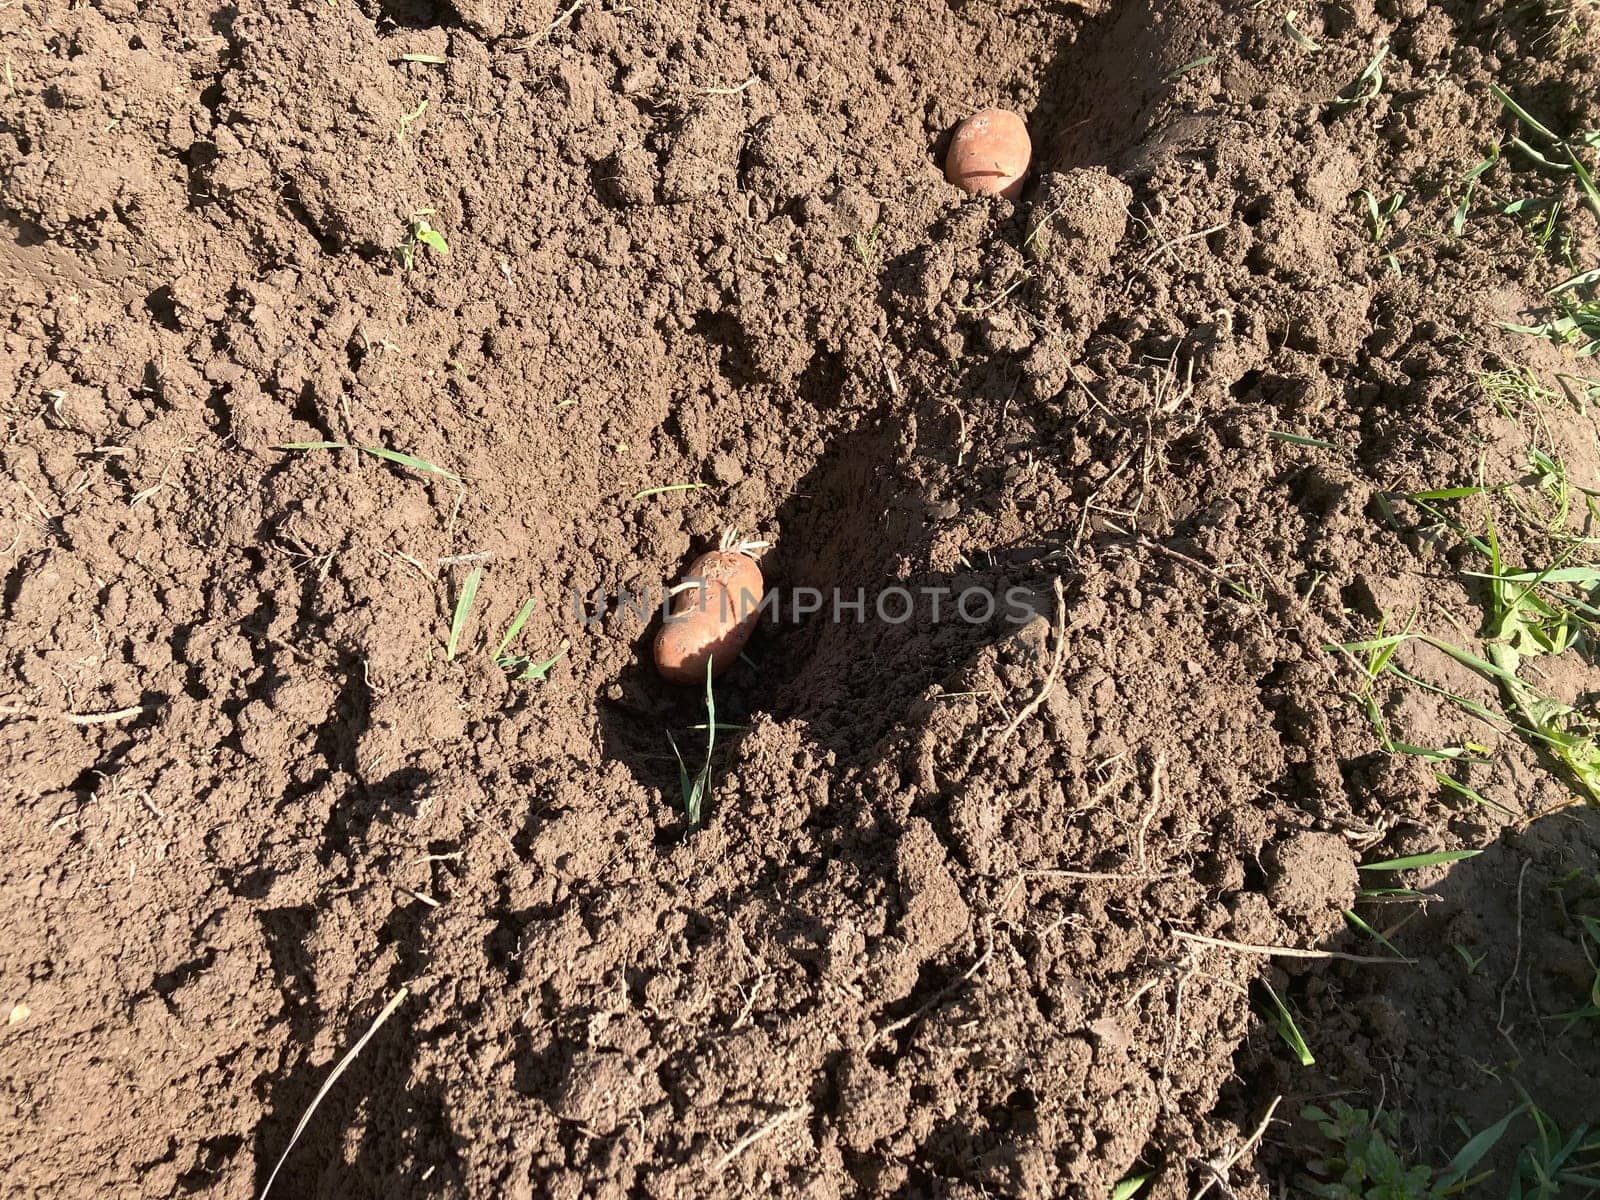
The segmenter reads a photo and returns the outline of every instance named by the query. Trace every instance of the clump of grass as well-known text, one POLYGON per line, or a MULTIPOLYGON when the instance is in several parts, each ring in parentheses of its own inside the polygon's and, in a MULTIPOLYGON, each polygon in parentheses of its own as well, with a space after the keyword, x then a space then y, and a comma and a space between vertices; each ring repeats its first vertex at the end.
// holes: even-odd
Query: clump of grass
MULTIPOLYGON (((1563 532, 1574 492, 1559 461, 1534 447, 1529 453, 1533 476, 1514 485, 1543 497, 1546 512, 1534 514, 1507 492, 1512 485, 1490 488, 1482 484, 1412 493, 1405 497, 1454 532, 1487 561, 1488 571, 1468 571, 1466 576, 1482 582, 1485 618, 1477 650, 1405 628, 1399 634, 1385 634, 1386 617, 1381 620, 1375 637, 1339 647, 1361 665, 1367 680, 1358 697, 1388 751, 1418 754, 1431 760, 1466 759, 1465 751, 1481 749, 1473 746, 1437 751, 1398 742, 1390 734, 1373 691, 1378 679, 1388 676, 1443 697, 1502 732, 1517 734, 1540 752, 1577 798, 1600 805, 1600 721, 1595 714, 1563 703, 1523 677, 1527 660, 1575 651, 1593 655, 1600 632, 1600 563, 1576 561, 1581 550, 1596 545, 1595 539, 1570 538, 1563 532), (1471 534, 1434 504, 1471 496, 1503 497, 1527 523, 1564 548, 1544 565, 1518 569, 1506 565, 1491 509, 1484 536, 1471 534), (1498 710, 1447 690, 1403 669, 1395 660, 1396 650, 1407 643, 1421 643, 1440 651, 1494 685, 1503 701, 1498 710)), ((1505 385, 1525 397, 1540 385, 1521 374, 1501 377, 1505 385)), ((1478 803, 1487 802, 1467 785, 1440 773, 1441 785, 1478 803)))
MULTIPOLYGON (((1375 249, 1381 247, 1391 231, 1395 218, 1405 204, 1407 197, 1404 191, 1396 192, 1381 202, 1370 189, 1363 189, 1357 194, 1364 207, 1370 241, 1375 249)), ((1384 250, 1381 256, 1397 276, 1403 273, 1397 255, 1391 250, 1384 250)))
POLYGON ((1600 1186, 1600 1128, 1582 1123, 1569 1133, 1563 1133, 1557 1122, 1531 1101, 1524 1092, 1524 1107, 1534 1125, 1533 1136, 1523 1145, 1517 1157, 1510 1195, 1518 1200, 1558 1200, 1571 1196, 1592 1196, 1600 1186))
POLYGON ((1549 320, 1535 324, 1501 323, 1501 327, 1508 331, 1541 337, 1566 350, 1575 358, 1588 358, 1600 353, 1600 299, 1577 300, 1565 295, 1555 298, 1555 314, 1549 320))
MULTIPOLYGON (((569 651, 566 643, 549 659, 537 661, 528 655, 510 652, 536 605, 535 598, 529 598, 522 605, 494 649, 492 659, 501 669, 517 673, 519 681, 543 681, 557 662, 569 651)), ((483 567, 476 567, 467 575, 454 607, 446 647, 446 661, 453 661, 459 651, 464 632, 483 577, 483 567)))
POLYGON ((1572 188, 1576 188, 1580 199, 1600 220, 1600 192, 1586 158, 1600 143, 1600 132, 1590 131, 1566 138, 1533 115, 1505 90, 1491 83, 1490 91, 1519 129, 1504 143, 1543 173, 1561 181, 1550 195, 1518 199, 1500 210, 1509 215, 1547 213, 1545 223, 1534 235, 1542 250, 1547 249, 1556 231, 1557 222, 1572 188))
POLYGON ((542 661, 535 661, 530 655, 510 653, 510 650, 536 605, 535 598, 528 598, 518 611, 494 651, 494 660, 502 669, 520 673, 517 678, 524 681, 542 681, 546 679, 551 669, 567 652, 569 647, 565 644, 551 657, 542 661))
POLYGON ((1326 1109, 1310 1104, 1302 1110, 1302 1117, 1313 1122, 1329 1146, 1328 1152, 1305 1163, 1308 1173, 1297 1180, 1307 1195, 1328 1200, 1442 1200, 1465 1193, 1488 1177, 1488 1172, 1474 1174, 1485 1155, 1499 1142, 1520 1109, 1472 1137, 1442 1171, 1436 1172, 1427 1165, 1406 1163, 1393 1144, 1400 1139, 1399 1116, 1392 1111, 1357 1109, 1337 1099, 1326 1109))
POLYGON ((1525 367, 1518 366, 1503 370, 1484 373, 1479 378, 1479 387, 1504 418, 1518 420, 1523 410, 1558 398, 1559 394, 1544 386, 1535 373, 1525 367))

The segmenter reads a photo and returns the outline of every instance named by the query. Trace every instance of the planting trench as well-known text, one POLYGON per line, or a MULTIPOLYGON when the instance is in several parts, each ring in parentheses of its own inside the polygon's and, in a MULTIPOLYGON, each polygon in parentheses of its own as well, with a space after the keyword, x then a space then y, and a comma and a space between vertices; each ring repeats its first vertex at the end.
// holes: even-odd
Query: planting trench
MULTIPOLYGON (((1393 992, 1377 973, 1197 948, 1174 929, 1246 944, 1371 950, 1343 930, 1361 858, 1493 842, 1502 819, 1449 803, 1424 763, 1381 753, 1337 643, 1427 599, 1469 615, 1476 599, 1437 537, 1380 521, 1373 494, 1461 481, 1462 446, 1512 459, 1510 426, 1468 395, 1481 370, 1562 365, 1554 349, 1496 328, 1532 308, 1553 277, 1510 218, 1484 216, 1462 240, 1409 232, 1400 275, 1375 251, 1352 194, 1408 186, 1437 205, 1501 120, 1490 79, 1575 129, 1596 76, 1594 30, 1552 58, 1533 18, 1486 19, 1468 4, 1317 6, 1314 56, 1284 37, 1280 14, 1201 3, 1032 6, 461 4, 50 6, 21 2, 0 15, 15 82, 0 137, 8 413, 4 775, 17 790, 0 854, 9 918, 0 971, 15 1018, 0 1044, 14 1133, 0 1150, 9 1195, 256 1195, 336 1060, 402 984, 411 992, 321 1104, 274 1186, 277 1196, 852 1194, 1094 1196, 1145 1172, 1148 1196, 1186 1196, 1283 1092, 1285 1121, 1231 1175, 1238 1196, 1264 1196, 1305 1157, 1298 1105, 1331 1092, 1403 1096, 1420 1155, 1442 1162, 1459 1141, 1450 1116, 1493 1121, 1522 1080, 1575 1120, 1566 1061, 1594 1075, 1593 1034, 1547 1044, 1468 1103, 1439 1098, 1508 1020, 1485 1003, 1522 956, 1462 985, 1436 963, 1393 992), (567 597, 667 581, 729 526, 771 541, 766 574, 783 587, 1027 587, 1043 615, 1026 626, 812 621, 764 630, 716 690, 722 739, 704 828, 685 829, 667 730, 692 749, 703 698, 664 685, 646 665, 649 629, 573 623, 567 597), (960 115, 994 101, 1029 116, 1038 168, 1023 202, 965 201, 938 174, 941 142, 960 115), (1259 1018, 1264 976, 1321 1032, 1317 1073, 1296 1072, 1259 1018), (519 643, 536 660, 565 651, 542 683, 509 679, 488 652, 528 596, 540 600, 519 643), (402 271, 393 253, 422 209, 451 247, 402 271), (459 474, 462 484, 351 450, 277 450, 312 441, 389 447, 459 474), (484 569, 461 656, 444 658, 450 614, 469 570, 484 569), (1332 105, 1386 40, 1386 90, 1361 106, 1332 105)), ((1505 931, 1507 854, 1550 881, 1594 854, 1595 820, 1564 816, 1451 876, 1442 922, 1474 920, 1472 878, 1495 881, 1485 925, 1505 931)), ((1580 950, 1551 933, 1509 1024, 1524 1035, 1571 990, 1580 950)), ((1567 793, 1513 737, 1480 787, 1527 814, 1567 793)), ((1393 702, 1415 740, 1460 740, 1461 712, 1417 696, 1393 702)), ((1572 419, 1568 464, 1594 477, 1593 429, 1572 419)))

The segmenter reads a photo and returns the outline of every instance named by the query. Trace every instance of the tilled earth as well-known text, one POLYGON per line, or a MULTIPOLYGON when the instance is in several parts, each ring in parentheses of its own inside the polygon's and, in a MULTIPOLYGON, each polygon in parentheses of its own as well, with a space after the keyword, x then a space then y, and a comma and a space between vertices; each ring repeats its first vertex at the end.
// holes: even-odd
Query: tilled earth
MULTIPOLYGON (((1492 743, 1461 780, 1501 808, 1440 786, 1438 761, 1382 751, 1353 657, 1327 647, 1405 624, 1460 636, 1482 615, 1476 562, 1397 494, 1521 476, 1534 423, 1579 488, 1600 486, 1594 420, 1564 399, 1532 417, 1495 405, 1480 378, 1517 369, 1583 375, 1569 355, 1500 324, 1537 322, 1549 288, 1597 257, 1596 223, 1569 178, 1506 151, 1460 208, 1469 170, 1517 130, 1491 82, 1561 132, 1594 126, 1600 32, 1588 7, 1367 0, 1282 11, 1193 0, 1019 4, 350 0, 285 4, 18 0, 1 10, 0 280, 4 280, 0 824, 0 1087, 6 1196, 257 1196, 331 1069, 402 986, 407 995, 320 1104, 273 1186, 278 1197, 851 1195, 1093 1197, 1146 1173, 1145 1196, 1186 1198, 1284 1096, 1276 1121, 1227 1173, 1238 1198, 1275 1196, 1314 1148, 1296 1114, 1309 1098, 1380 1098, 1407 1115, 1407 1152, 1436 1164, 1528 1090, 1564 1123, 1592 1117, 1595 1032, 1544 1019, 1583 1006, 1588 975, 1573 916, 1600 911, 1593 812, 1525 819, 1571 797, 1547 761, 1433 692, 1380 689, 1381 715, 1416 745, 1492 743), (693 765, 704 748, 704 697, 660 682, 647 662, 652 628, 619 607, 585 624, 569 599, 660 585, 732 527, 767 543, 762 569, 781 588, 1025 589, 1031 622, 779 620, 716 685, 717 747, 703 825, 685 825, 669 729, 693 765), (1384 954, 1345 925, 1363 860, 1469 846, 1489 854, 1406 879, 1438 897, 1399 933, 1412 968, 1273 957, 1189 940, 1384 954), (1036 170, 1020 202, 964 198, 941 178, 941 145, 963 114, 998 102, 1028 117, 1036 170), (1302 1071, 1262 1016, 1266 982, 1295 1010, 1319 1063, 1302 1071), (496 666, 494 645, 530 597, 516 652, 553 663, 539 680, 496 666), (453 659, 445 645, 469 572, 482 578, 453 659), (1561 212, 1503 213, 1510 202, 1563 189, 1561 212), (1468 975, 1452 942, 1488 956, 1468 975)), ((1415 670, 1484 705, 1497 694, 1469 669, 1403 651, 1415 670)), ((1535 561, 1538 513, 1499 529, 1509 557, 1535 561)), ((1545 685, 1577 701, 1594 679, 1576 659, 1545 685)))

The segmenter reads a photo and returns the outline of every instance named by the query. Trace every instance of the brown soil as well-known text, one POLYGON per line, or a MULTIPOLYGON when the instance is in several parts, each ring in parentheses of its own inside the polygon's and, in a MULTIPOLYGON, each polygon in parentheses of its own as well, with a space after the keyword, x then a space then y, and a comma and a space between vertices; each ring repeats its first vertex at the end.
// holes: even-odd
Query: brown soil
MULTIPOLYGON (((947 5, 346 0, 263 5, 15 2, 0 12, 7 98, 0 124, 4 360, 3 894, 0 1175, 6 1196, 256 1195, 335 1062, 402 985, 410 994, 322 1103, 275 1185, 275 1196, 1103 1195, 1125 1175, 1153 1172, 1143 1196, 1186 1197, 1284 1092, 1283 1121, 1229 1175, 1239 1198, 1275 1195, 1303 1156, 1298 1107, 1332 1091, 1401 1108, 1420 1158, 1436 1162, 1515 1101, 1514 1079, 1571 1125, 1600 1066, 1592 1023, 1562 1033, 1540 1017, 1582 1004, 1584 962, 1570 918, 1600 897, 1551 883, 1596 861, 1594 814, 1515 822, 1441 792, 1425 761, 1380 753, 1348 660, 1323 648, 1417 609, 1442 633, 1479 610, 1464 558, 1408 512, 1385 522, 1376 494, 1470 481, 1479 451, 1498 478, 1523 471, 1526 436, 1474 384, 1484 369, 1560 366, 1553 348, 1495 325, 1530 314, 1567 269, 1497 208, 1540 177, 1519 163, 1489 175, 1464 237, 1448 232, 1461 177, 1509 127, 1486 83, 1507 85, 1556 129, 1592 126, 1600 30, 1534 7, 1362 0, 1301 11, 1315 55, 1288 39, 1278 9, 1197 1, 947 5), (693 758, 701 698, 654 677, 646 625, 575 623, 567 596, 668 581, 730 526, 772 543, 762 568, 781 587, 1026 587, 1042 615, 1027 625, 802 621, 764 627, 715 692, 722 732, 703 828, 685 828, 667 729, 693 758), (1401 935, 1417 970, 1269 960, 1175 940, 1175 929, 1247 943, 1375 952, 1343 927, 1363 858, 1491 843, 1401 935), (940 143, 961 115, 994 102, 1028 116, 1037 171, 1021 202, 964 199, 941 178, 940 143), (1301 1013, 1320 1063, 1301 1072, 1257 1015, 1264 977, 1301 1013), (494 665, 493 643, 531 595, 522 649, 557 662, 539 683, 494 665), (274 449, 317 440, 395 448, 459 474, 461 484, 353 451, 274 449), (1352 194, 1411 197, 1379 249, 1352 194), (470 569, 484 580, 457 658, 443 653, 453 607, 470 569), (451 250, 396 260, 412 214, 424 210, 451 250), (1382 95, 1330 105, 1387 39, 1382 95), (1491 951, 1469 978, 1451 941, 1491 951)), ((1567 798, 1545 763, 1510 735, 1471 783, 1522 814, 1567 798)), ((1383 703, 1411 741, 1438 746, 1491 735, 1442 698, 1396 690, 1383 703)), ((1594 424, 1571 413, 1552 432, 1576 481, 1596 485, 1594 424)), ((1595 261, 1594 221, 1570 202, 1571 258, 1595 261)), ((1494 692, 1441 659, 1433 677, 1488 703, 1494 692)))

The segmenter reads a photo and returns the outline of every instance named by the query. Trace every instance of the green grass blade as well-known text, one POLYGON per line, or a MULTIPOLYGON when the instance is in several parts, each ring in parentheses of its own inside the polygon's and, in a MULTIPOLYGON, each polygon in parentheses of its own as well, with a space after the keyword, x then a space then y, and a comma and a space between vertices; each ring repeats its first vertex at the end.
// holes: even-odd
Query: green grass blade
POLYGON ((1294 10, 1289 10, 1284 17, 1283 24, 1286 35, 1301 49, 1309 53, 1315 53, 1320 52, 1321 46, 1296 26, 1296 20, 1298 13, 1294 10))
POLYGON ((1490 489, 1482 486, 1464 485, 1464 486, 1440 488, 1405 494, 1404 498, 1413 501, 1438 501, 1460 499, 1486 494, 1490 489))
POLYGON ((1341 109, 1366 104, 1378 96, 1382 91, 1384 80, 1382 65, 1389 53, 1390 46, 1386 41, 1379 48, 1373 58, 1348 88, 1349 96, 1340 95, 1330 102, 1330 108, 1341 109))
POLYGON ((1213 54, 1199 57, 1181 65, 1164 77, 1166 81, 1171 82, 1192 71, 1208 65, 1216 61, 1217 55, 1213 54))
POLYGON ((707 716, 707 751, 704 775, 709 779, 713 751, 717 726, 714 693, 712 684, 713 662, 708 659, 706 675, 706 690, 705 697, 707 716))
POLYGON ((1347 921, 1359 930, 1365 933, 1395 955, 1397 959, 1405 960, 1406 956, 1401 952, 1382 934, 1352 910, 1346 909, 1343 914, 1347 921))
POLYGON ((1441 786, 1483 807, 1489 808, 1509 818, 1514 818, 1520 815, 1507 806, 1498 803, 1487 798, 1474 788, 1450 777, 1442 772, 1436 771, 1433 776, 1441 786))
POLYGON ((1512 137, 1508 144, 1542 167, 1562 173, 1571 171, 1570 165, 1550 159, 1520 137, 1512 137))
POLYGON ((1600 283, 1600 267, 1577 274, 1558 284, 1547 292, 1546 296, 1554 296, 1570 290, 1600 283))
POLYGON ((1552 143, 1558 143, 1562 140, 1547 127, 1531 115, 1506 92, 1497 85, 1491 83, 1489 87, 1491 92, 1504 108, 1527 126, 1531 130, 1552 143))
POLYGON ((517 638, 536 605, 536 599, 530 597, 521 607, 506 631, 495 651, 494 657, 497 662, 504 656, 506 651, 517 638))
POLYGON ((690 819, 692 825, 697 817, 697 809, 692 808, 693 801, 691 797, 692 787, 686 764, 669 729, 667 735, 679 768, 681 798, 686 814, 690 819))
POLYGON ((459 647, 461 636, 466 624, 483 575, 483 567, 476 567, 470 572, 465 581, 455 607, 446 649, 446 660, 453 660, 459 647))
POLYGON ((1402 870, 1451 863, 1471 858, 1483 853, 1478 850, 1459 850, 1455 851, 1427 853, 1409 856, 1367 864, 1360 864, 1357 870, 1402 870))
POLYGON ((406 453, 379 446, 359 446, 358 449, 370 455, 425 473, 434 475, 458 484, 462 482, 459 476, 431 462, 406 453))
POLYGON ((1600 585, 1600 566, 1581 566, 1577 567, 1554 567, 1541 571, 1506 572, 1498 574, 1483 572, 1463 572, 1464 576, 1506 583, 1571 583, 1589 586, 1600 585))
POLYGON ((1597 190, 1595 182, 1587 168, 1570 147, 1566 147, 1567 154, 1585 197, 1586 201, 1597 219, 1600 219, 1600 190, 1597 190))
POLYGON ((1151 1178, 1150 1174, 1131 1176, 1117 1183, 1112 1189, 1110 1195, 1110 1200, 1130 1200, 1140 1192, 1147 1181, 1151 1178))
POLYGON ((569 647, 563 646, 557 653, 548 659, 538 662, 527 661, 527 666, 518 678, 524 681, 544 681, 555 664, 567 654, 569 647))
POLYGON ((1295 1054, 1303 1067, 1314 1065, 1315 1059, 1286 1005, 1271 986, 1263 981, 1263 985, 1272 1001, 1275 1011, 1274 1024, 1282 1038, 1295 1054))
POLYGON ((1445 1190, 1443 1194, 1450 1194, 1449 1190, 1463 1181, 1501 1138, 1514 1119, 1521 1115, 1527 1105, 1521 1105, 1499 1121, 1474 1135, 1451 1160, 1438 1180, 1436 1186, 1445 1190))

